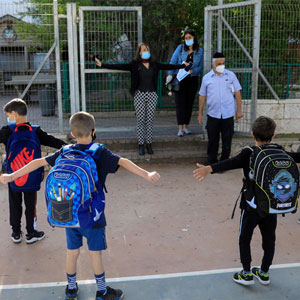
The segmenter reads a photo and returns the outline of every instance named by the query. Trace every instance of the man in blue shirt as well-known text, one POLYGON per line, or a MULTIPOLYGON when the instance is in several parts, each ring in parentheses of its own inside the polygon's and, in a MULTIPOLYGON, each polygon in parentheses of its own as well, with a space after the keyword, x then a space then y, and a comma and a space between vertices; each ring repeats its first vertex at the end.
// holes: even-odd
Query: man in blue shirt
POLYGON ((220 133, 222 140, 222 149, 221 160, 229 158, 231 147, 232 138, 234 130, 234 116, 238 119, 242 118, 241 102, 242 102, 240 90, 242 89, 240 84, 235 74, 225 68, 225 57, 223 53, 218 52, 214 54, 212 64, 212 70, 203 77, 201 87, 199 93, 199 111, 198 120, 201 125, 203 124, 203 109, 206 102, 207 104, 207 122, 206 127, 208 135, 208 146, 207 151, 209 164, 218 162, 217 157, 218 153, 220 133))

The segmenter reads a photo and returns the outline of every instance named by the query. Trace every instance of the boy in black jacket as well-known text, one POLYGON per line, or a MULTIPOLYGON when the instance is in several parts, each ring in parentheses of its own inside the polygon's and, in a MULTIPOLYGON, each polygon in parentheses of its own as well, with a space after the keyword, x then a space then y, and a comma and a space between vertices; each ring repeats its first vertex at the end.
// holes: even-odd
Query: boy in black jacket
MULTIPOLYGON (((257 278, 261 284, 266 285, 270 283, 269 273, 269 267, 271 266, 275 250, 275 245, 277 218, 277 214, 268 214, 264 216, 257 211, 256 206, 256 200, 253 202, 247 201, 243 192, 240 205, 241 211, 239 242, 240 257, 243 268, 243 270, 233 275, 233 280, 238 283, 244 285, 250 285, 254 284, 253 276, 257 278), (256 267, 251 268, 251 253, 250 244, 254 229, 258 224, 262 237, 262 245, 264 252, 262 263, 260 268, 256 267)), ((194 177, 200 181, 204 180, 207 174, 234 169, 243 168, 245 181, 249 181, 249 170, 250 158, 252 151, 250 147, 246 147, 237 155, 229 159, 207 166, 196 164, 199 168, 193 171, 194 177)), ((252 127, 252 135, 255 140, 256 146, 261 146, 265 144, 269 144, 275 135, 276 124, 271 118, 262 116, 255 120, 252 127)), ((287 153, 298 163, 300 162, 300 153, 291 153, 287 153)))
MULTIPOLYGON (((27 232, 26 237, 26 243, 30 244, 42 239, 46 236, 43 231, 38 231, 35 229, 36 211, 37 192, 15 192, 8 184, 9 198, 9 202, 10 224, 12 228, 12 233, 11 238, 14 243, 20 243, 22 240, 21 221, 22 213, 22 196, 23 194, 26 210, 25 209, 26 227, 27 232)), ((27 105, 22 99, 13 99, 3 106, 3 110, 7 117, 8 125, 13 125, 18 126, 18 131, 27 130, 32 126, 27 120, 27 105)), ((36 135, 42 145, 49 146, 58 149, 65 145, 65 142, 50 135, 38 127, 35 132, 36 135)), ((0 143, 4 143, 7 146, 8 141, 13 132, 10 126, 3 126, 0 130, 0 143)))

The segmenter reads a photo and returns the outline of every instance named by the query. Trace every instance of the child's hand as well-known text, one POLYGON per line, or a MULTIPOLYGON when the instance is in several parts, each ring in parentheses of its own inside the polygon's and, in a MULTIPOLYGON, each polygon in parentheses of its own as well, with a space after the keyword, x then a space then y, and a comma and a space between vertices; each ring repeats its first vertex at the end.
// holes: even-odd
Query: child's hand
POLYGON ((6 184, 12 181, 13 181, 12 176, 9 174, 2 174, 0 177, 0 181, 2 184, 6 184))
POLYGON ((147 180, 150 182, 155 183, 153 182, 158 182, 160 178, 159 172, 158 174, 155 170, 154 172, 148 172, 146 179, 147 180))
POLYGON ((194 175, 195 178, 200 181, 203 181, 207 175, 207 174, 212 172, 212 170, 211 166, 205 166, 201 164, 197 163, 196 166, 199 168, 193 171, 194 175))

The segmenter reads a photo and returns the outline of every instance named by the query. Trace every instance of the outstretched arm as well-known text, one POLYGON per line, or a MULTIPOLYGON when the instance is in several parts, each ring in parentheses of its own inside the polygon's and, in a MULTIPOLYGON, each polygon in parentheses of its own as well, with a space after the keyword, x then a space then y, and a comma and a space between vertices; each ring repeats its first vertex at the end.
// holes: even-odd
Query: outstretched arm
POLYGON ((159 181, 160 177, 160 175, 156 172, 149 172, 138 166, 131 161, 127 159, 121 157, 118 164, 126 169, 131 172, 145 179, 150 182, 155 182, 159 181))
POLYGON ((210 166, 205 166, 201 164, 197 163, 196 166, 199 168, 193 171, 193 173, 195 178, 200 181, 203 181, 207 175, 213 171, 212 167, 209 165, 210 166))
POLYGON ((0 182, 4 184, 6 184, 15 180, 18 178, 23 176, 39 168, 47 165, 48 164, 45 158, 39 158, 41 159, 36 159, 32 161, 26 165, 22 168, 18 170, 13 173, 9 174, 2 174, 0 177, 0 182))
POLYGON ((121 70, 130 71, 132 67, 132 65, 131 63, 117 64, 103 64, 99 59, 95 57, 95 61, 97 66, 106 69, 110 69, 121 70))

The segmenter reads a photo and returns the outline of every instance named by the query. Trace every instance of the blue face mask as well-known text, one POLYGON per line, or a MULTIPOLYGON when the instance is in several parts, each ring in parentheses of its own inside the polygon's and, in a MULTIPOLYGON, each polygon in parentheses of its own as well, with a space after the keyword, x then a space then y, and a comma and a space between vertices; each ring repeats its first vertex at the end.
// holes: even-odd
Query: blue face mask
POLYGON ((142 59, 147 59, 145 60, 150 59, 150 55, 151 57, 150 52, 143 52, 141 56, 142 59))
POLYGON ((12 121, 11 122, 8 116, 7 119, 8 125, 16 125, 16 120, 12 121))
POLYGON ((188 46, 192 46, 194 44, 194 40, 192 39, 188 40, 185 40, 185 44, 188 46))

